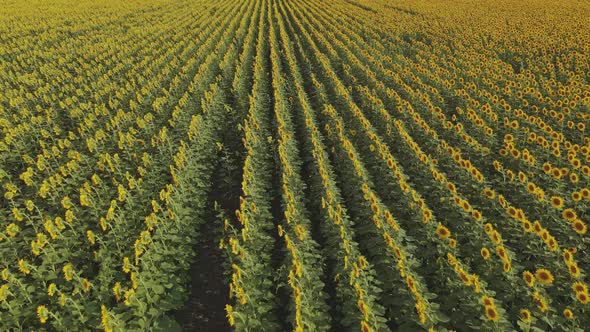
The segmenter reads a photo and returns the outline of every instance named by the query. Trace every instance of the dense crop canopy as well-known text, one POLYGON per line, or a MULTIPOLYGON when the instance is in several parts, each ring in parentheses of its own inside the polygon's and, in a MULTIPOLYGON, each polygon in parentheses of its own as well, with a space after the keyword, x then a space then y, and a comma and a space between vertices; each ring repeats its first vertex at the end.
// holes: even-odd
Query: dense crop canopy
POLYGON ((177 330, 296 331, 585 331, 590 325, 590 232, 590 26, 588 1, 296 0, 152 0, 130 1, 0 0, 0 330, 115 331, 177 330))

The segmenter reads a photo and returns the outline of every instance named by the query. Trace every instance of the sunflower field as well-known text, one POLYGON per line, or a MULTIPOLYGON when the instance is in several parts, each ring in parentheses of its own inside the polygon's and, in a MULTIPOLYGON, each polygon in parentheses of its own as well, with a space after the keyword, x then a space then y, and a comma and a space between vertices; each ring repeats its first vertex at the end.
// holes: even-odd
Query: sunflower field
POLYGON ((590 1, 476 0, 79 0, 0 1, 0 331, 363 331, 590 331, 590 35, 590 1))

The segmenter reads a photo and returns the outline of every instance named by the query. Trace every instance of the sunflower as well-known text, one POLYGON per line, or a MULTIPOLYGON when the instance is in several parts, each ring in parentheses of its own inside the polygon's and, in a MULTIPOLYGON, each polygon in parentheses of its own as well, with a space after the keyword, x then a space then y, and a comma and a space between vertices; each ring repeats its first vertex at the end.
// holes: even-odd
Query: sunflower
POLYGON ((487 222, 484 226, 484 230, 486 233, 486 234, 490 235, 493 231, 494 229, 492 224, 488 223, 487 222))
POLYGON ((499 194, 501 195, 498 195, 498 200, 500 204, 503 208, 506 208, 507 204, 507 203, 503 195, 499 194))
POLYGON ((482 183, 484 180, 484 178, 482 174, 480 173, 478 173, 476 177, 476 179, 478 183, 482 183))
POLYGON ((87 230, 86 235, 88 240, 92 247, 93 246, 94 246, 96 242, 96 239, 94 233, 93 234, 92 230, 87 230))
POLYGON ((394 165, 394 163, 393 159, 389 158, 387 161, 387 165, 389 169, 392 169, 394 165))
MULTIPOLYGON (((521 156, 521 152, 517 149, 513 149, 512 151, 511 149, 511 153, 513 157, 513 158, 517 159, 521 156)), ((511 178, 513 181, 514 177, 514 174, 512 174, 511 178)))
POLYGON ((488 188, 485 188, 482 192, 484 196, 485 196, 490 199, 494 199, 495 197, 495 193, 492 189, 488 188))
POLYGON ((226 316, 231 327, 235 325, 235 319, 233 313, 233 308, 231 305, 227 304, 225 306, 226 316))
POLYGON ((88 292, 90 290, 91 286, 91 284, 88 279, 84 278, 82 281, 82 290, 83 288, 84 292, 88 292))
POLYGON ((504 247, 502 246, 498 246, 496 249, 496 254, 503 260, 505 260, 507 257, 506 251, 504 247))
POLYGON ((535 277, 531 272, 527 271, 523 272, 523 278, 524 280, 527 285, 528 286, 532 288, 534 286, 535 282, 535 277))
POLYGON ((557 196, 552 196, 550 200, 551 205, 555 208, 562 208, 564 204, 563 200, 561 197, 557 196))
POLYGON ((446 227, 441 224, 439 224, 436 230, 436 234, 441 238, 444 239, 448 238, 451 234, 450 230, 446 227))
POLYGON ((579 278, 580 274, 580 270, 576 262, 568 262, 567 267, 568 265, 568 270, 570 274, 573 278, 579 278))
POLYGON ((530 193, 534 193, 536 190, 536 186, 532 183, 530 181, 527 185, 527 191, 530 193))
POLYGON ((447 189, 452 192, 455 193, 456 191, 456 185, 453 183, 449 182, 448 184, 447 182, 447 189))
POLYGON ((520 315, 521 319, 525 322, 529 322, 531 319, 531 312, 527 309, 523 309, 521 310, 520 311, 520 315))
POLYGON ((101 305, 101 326, 104 328, 105 332, 113 331, 114 330, 110 327, 109 318, 109 313, 105 305, 101 305))
POLYGON ((481 212, 478 211, 480 210, 476 210, 474 209, 471 213, 471 214, 475 220, 476 221, 481 221, 481 212))
POLYGON ((49 317, 49 312, 46 306, 42 305, 39 305, 37 309, 37 315, 39 319, 39 320, 42 324, 46 323, 49 317))
POLYGON ((577 174, 575 173, 571 173, 570 176, 570 181, 575 184, 579 182, 579 178, 577 174))
POLYGON ((480 252, 482 257, 483 257, 484 260, 488 260, 490 256, 490 252, 489 249, 488 249, 484 247, 485 248, 482 248, 480 252))
POLYGON ((534 222, 533 226, 535 233, 540 234, 543 230, 543 228, 539 221, 538 220, 534 222))
POLYGON ((432 219, 432 211, 427 208, 426 208, 422 210, 423 219, 424 223, 426 223, 432 219))
POLYGON ((487 307, 492 306, 494 306, 494 299, 492 297, 486 296, 484 295, 482 298, 482 304, 487 307))
POLYGON ((564 318, 565 317, 567 319, 573 319, 574 315, 571 309, 567 308, 563 311, 564 318))
POLYGON ((552 165, 547 162, 543 164, 543 170, 546 174, 550 172, 551 172, 552 167, 550 166, 552 165))
POLYGON ((573 259, 573 254, 567 249, 565 249, 563 253, 563 257, 566 263, 569 262, 571 262, 573 259))
POLYGON ((491 234, 491 239, 494 244, 499 245, 501 242, 502 241, 500 233, 498 231, 494 230, 491 234))
POLYGON ((48 291, 47 292, 49 296, 54 296, 56 291, 57 291, 57 287, 55 283, 51 283, 48 287, 48 291))
POLYGON ((576 294, 576 297, 579 302, 583 304, 587 304, 590 303, 590 297, 587 292, 581 292, 576 294))
POLYGON ((472 284, 472 281, 468 274, 463 270, 461 269, 459 269, 458 273, 459 277, 463 283, 464 285, 469 286, 472 284))
POLYGON ((512 217, 515 218, 517 214, 517 212, 516 208, 515 208, 511 206, 507 209, 507 213, 512 217))
POLYGON ((572 227, 577 233, 582 235, 586 233, 587 229, 587 228, 586 224, 582 221, 578 219, 577 219, 572 223, 572 227))
POLYGON ((521 221, 525 219, 524 211, 521 209, 517 209, 517 217, 516 215, 517 220, 521 221))
POLYGON ((522 223, 522 225, 524 230, 528 233, 532 231, 533 227, 532 223, 530 221, 526 220, 522 223))
POLYGON ((406 282, 408 287, 412 292, 416 292, 416 286, 414 278, 411 276, 407 276, 406 278, 406 282))
POLYGON ((375 203, 373 204, 371 204, 371 208, 373 212, 375 215, 379 215, 380 214, 380 210, 379 206, 375 203))
POLYGON ((548 245, 551 252, 556 251, 558 249, 557 244, 557 242, 554 237, 552 237, 547 241, 547 245, 548 245))
POLYGON ((448 253, 447 256, 447 260, 450 265, 455 268, 458 264, 457 258, 453 255, 450 253, 448 253))
POLYGON ((494 160, 493 164, 494 168, 498 171, 501 171, 502 170, 502 166, 500 162, 498 160, 494 160))
POLYGON ((578 218, 574 210, 570 208, 563 210, 562 216, 564 219, 571 222, 578 218))
POLYGON ((554 280, 554 277, 550 271, 546 269, 541 268, 536 271, 535 276, 536 278, 541 284, 548 285, 552 284, 554 280))
POLYGON ((496 307, 495 309, 495 306, 488 306, 490 307, 486 307, 486 315, 489 320, 496 321, 500 318, 499 317, 496 307))
MULTIPOLYGON (((506 173, 506 174, 510 181, 513 181, 515 176, 513 172, 510 170, 509 169, 506 173)), ((512 150, 517 152, 519 151, 516 150, 512 150)), ((515 158, 517 157, 516 155, 515 158)))
POLYGON ((588 292, 588 288, 586 284, 585 283, 581 281, 577 281, 572 285, 572 289, 577 293, 586 293, 588 292))
POLYGON ((546 303, 544 298, 537 292, 535 292, 533 296, 533 300, 537 306, 537 307, 541 312, 545 313, 548 309, 547 303, 546 303))
POLYGON ((472 208, 470 204, 465 200, 464 199, 461 203, 461 205, 462 209, 466 212, 470 212, 472 208))

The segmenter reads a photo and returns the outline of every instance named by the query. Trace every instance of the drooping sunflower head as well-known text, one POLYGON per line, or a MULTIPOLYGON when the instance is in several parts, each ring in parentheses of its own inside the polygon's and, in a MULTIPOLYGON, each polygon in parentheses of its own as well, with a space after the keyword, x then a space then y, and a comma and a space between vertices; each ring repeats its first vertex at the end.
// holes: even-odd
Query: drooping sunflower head
POLYGON ((55 292, 57 291, 57 287, 55 283, 51 283, 48 287, 48 291, 47 291, 49 296, 54 296, 55 292))
POLYGON ((42 324, 46 323, 49 317, 49 312, 46 306, 43 305, 39 305, 37 309, 37 315, 39 319, 39 320, 42 324))

